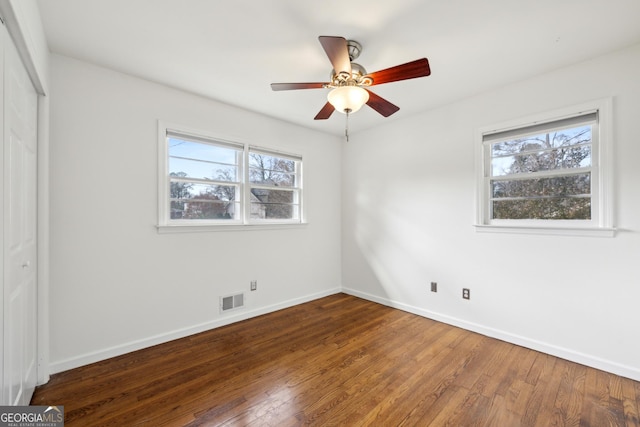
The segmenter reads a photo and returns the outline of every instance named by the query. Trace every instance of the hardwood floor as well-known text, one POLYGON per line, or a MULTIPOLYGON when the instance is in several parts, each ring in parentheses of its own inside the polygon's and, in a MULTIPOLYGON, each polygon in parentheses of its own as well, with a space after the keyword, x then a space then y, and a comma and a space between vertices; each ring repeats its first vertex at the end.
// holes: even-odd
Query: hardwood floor
POLYGON ((336 295, 52 376, 50 383, 38 387, 31 403, 35 405, 65 405, 65 426, 301 426, 489 426, 504 427, 527 426, 639 426, 640 383, 344 294, 336 295))

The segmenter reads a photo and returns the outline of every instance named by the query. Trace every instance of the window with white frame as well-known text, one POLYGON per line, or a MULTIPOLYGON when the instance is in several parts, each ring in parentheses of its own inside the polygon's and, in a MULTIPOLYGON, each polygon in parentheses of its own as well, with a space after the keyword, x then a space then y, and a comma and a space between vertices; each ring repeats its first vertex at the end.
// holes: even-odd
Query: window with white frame
POLYGON ((586 109, 578 108, 523 121, 505 128, 488 128, 481 132, 482 146, 481 164, 482 176, 479 186, 479 226, 543 228, 590 228, 611 229, 610 201, 609 188, 606 184, 609 172, 607 158, 608 132, 602 131, 609 125, 604 123, 608 118, 606 104, 601 103, 586 109))
POLYGON ((257 147, 170 127, 160 124, 160 149, 159 226, 196 225, 231 225, 283 223, 302 223, 302 156, 257 147))

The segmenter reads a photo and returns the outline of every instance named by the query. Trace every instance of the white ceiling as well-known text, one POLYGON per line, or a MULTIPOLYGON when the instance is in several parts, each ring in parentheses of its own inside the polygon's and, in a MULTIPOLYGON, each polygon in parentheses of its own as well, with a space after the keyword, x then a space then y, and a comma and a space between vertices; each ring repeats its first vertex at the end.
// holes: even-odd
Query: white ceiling
POLYGON ((366 106, 350 118, 351 133, 422 111, 640 42, 640 0, 371 0, 367 1, 241 0, 228 1, 210 0, 37 0, 51 51, 164 84, 301 125, 338 135, 343 135, 345 122, 343 114, 335 113, 327 121, 313 121, 314 117, 326 101, 326 89, 272 92, 269 85, 273 82, 304 82, 327 81, 332 67, 318 40, 319 35, 341 36, 361 42, 364 50, 357 62, 371 72, 425 57, 429 59, 433 75, 429 77, 374 86, 373 91, 400 107, 400 111, 389 118, 384 118, 366 106))

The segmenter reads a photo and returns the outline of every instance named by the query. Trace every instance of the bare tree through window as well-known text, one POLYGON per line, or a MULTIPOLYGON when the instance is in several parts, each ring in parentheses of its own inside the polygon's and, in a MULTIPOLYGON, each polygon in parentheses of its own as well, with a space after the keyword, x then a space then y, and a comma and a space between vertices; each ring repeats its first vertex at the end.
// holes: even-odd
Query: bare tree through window
POLYGON ((591 188, 592 126, 581 126, 568 129, 542 133, 495 143, 491 145, 491 179, 490 184, 492 219, 570 219, 586 220, 591 219, 591 188))

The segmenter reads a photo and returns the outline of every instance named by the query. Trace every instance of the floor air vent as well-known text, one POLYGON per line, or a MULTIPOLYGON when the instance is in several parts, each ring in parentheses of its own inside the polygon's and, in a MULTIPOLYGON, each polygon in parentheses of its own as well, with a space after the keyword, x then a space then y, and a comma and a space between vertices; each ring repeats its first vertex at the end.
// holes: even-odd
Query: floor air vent
POLYGON ((220 297, 220 312, 224 312, 240 308, 244 306, 244 294, 240 293, 235 295, 220 297))

